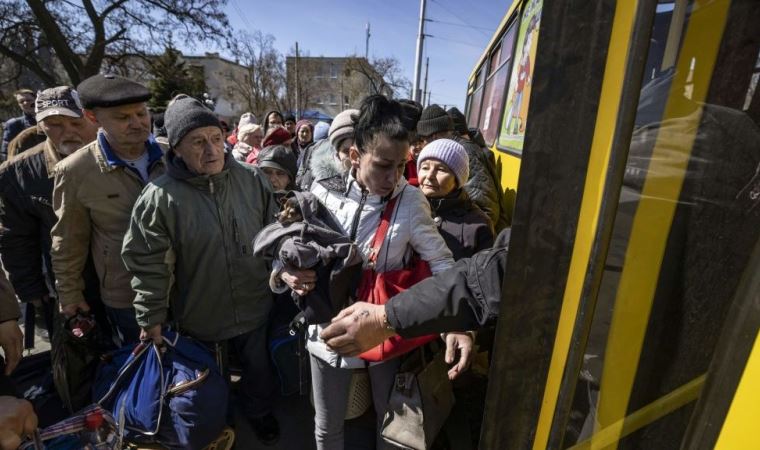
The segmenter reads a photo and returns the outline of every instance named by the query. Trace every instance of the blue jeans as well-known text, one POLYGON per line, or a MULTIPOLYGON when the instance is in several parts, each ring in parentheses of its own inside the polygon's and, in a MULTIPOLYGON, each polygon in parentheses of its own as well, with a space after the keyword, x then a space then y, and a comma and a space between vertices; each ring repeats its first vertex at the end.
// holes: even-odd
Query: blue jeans
POLYGON ((120 346, 137 343, 139 341, 140 329, 136 321, 134 308, 116 308, 105 306, 106 314, 110 322, 115 335, 120 339, 120 346))

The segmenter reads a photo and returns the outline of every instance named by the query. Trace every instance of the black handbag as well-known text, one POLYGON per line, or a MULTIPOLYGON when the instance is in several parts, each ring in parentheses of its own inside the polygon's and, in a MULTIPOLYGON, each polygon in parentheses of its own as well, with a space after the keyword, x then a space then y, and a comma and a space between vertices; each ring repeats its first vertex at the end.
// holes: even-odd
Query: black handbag
POLYGON ((61 315, 52 341, 51 350, 52 369, 54 383, 61 399, 68 410, 73 413, 92 403, 91 390, 96 371, 102 355, 110 349, 97 323, 92 316, 85 314, 79 314, 66 320, 61 315))
POLYGON ((388 409, 384 418, 381 434, 384 440, 398 447, 405 449, 424 450, 429 449, 450 414, 454 401, 452 386, 447 374, 448 368, 444 360, 444 351, 438 351, 434 356, 422 346, 419 351, 415 351, 405 360, 396 376, 395 382, 389 398, 388 409))

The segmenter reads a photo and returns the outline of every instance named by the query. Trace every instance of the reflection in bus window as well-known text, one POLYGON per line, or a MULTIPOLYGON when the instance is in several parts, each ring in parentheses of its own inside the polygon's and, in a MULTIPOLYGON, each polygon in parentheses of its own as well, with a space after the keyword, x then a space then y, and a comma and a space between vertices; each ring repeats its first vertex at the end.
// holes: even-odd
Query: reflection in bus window
POLYGON ((471 97, 472 101, 469 112, 468 121, 469 126, 473 127, 477 126, 483 93, 483 85, 485 77, 484 73, 486 69, 485 64, 480 69, 476 78, 475 89, 471 97))
MULTIPOLYGON (((724 320, 760 232, 760 117, 744 106, 753 75, 757 73, 755 60, 760 42, 757 36, 745 36, 747 19, 740 8, 728 8, 729 2, 704 4, 680 1, 662 3, 657 12, 617 213, 573 406, 564 441, 566 447, 601 435, 635 412, 640 411, 707 372, 717 339, 725 325, 724 320), (734 42, 752 57, 738 57, 734 42), (714 37, 725 24, 721 42, 714 37), (668 63, 672 48, 677 50, 668 63)), ((639 425, 639 429, 611 432, 622 438, 609 448, 679 448, 693 407, 693 402, 639 425)))
POLYGON ((541 15, 542 0, 530 0, 524 7, 521 18, 514 63, 512 67, 507 97, 498 142, 498 147, 518 154, 522 153, 532 81, 541 15))
POLYGON ((491 57, 490 66, 490 75, 486 82, 482 105, 483 110, 480 117, 479 128, 483 134, 484 139, 488 147, 492 146, 498 132, 500 115, 507 83, 507 78, 511 64, 516 30, 516 24, 512 24, 504 36, 501 44, 491 57))

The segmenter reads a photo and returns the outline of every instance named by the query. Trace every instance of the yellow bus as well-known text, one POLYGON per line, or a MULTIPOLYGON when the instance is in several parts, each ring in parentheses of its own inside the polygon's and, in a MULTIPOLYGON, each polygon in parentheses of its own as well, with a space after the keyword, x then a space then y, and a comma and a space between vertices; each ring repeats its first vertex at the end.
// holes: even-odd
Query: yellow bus
POLYGON ((469 78, 465 113, 469 126, 480 130, 488 147, 494 152, 500 169, 502 186, 508 194, 513 194, 516 189, 525 132, 525 127, 532 83, 531 83, 538 39, 542 1, 535 0, 528 2, 514 2, 502 21, 484 53, 478 61, 469 78))
POLYGON ((753 430, 760 417, 760 98, 760 2, 744 0, 611 0, 587 1, 515 0, 474 68, 467 89, 466 117, 470 126, 479 128, 501 167, 502 188, 515 198, 509 256, 490 370, 486 409, 478 447, 486 449, 639 449, 760 449, 760 436, 753 430))

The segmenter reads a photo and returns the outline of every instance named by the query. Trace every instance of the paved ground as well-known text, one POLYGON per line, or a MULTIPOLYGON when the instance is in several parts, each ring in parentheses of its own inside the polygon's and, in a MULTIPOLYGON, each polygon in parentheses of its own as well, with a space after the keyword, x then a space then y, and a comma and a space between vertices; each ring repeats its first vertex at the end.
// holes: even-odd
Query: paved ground
MULTIPOLYGON (((235 450, 289 450, 293 449, 304 450, 315 449, 313 434, 313 423, 314 411, 307 396, 294 395, 286 397, 277 397, 274 413, 280 424, 281 438, 275 445, 267 446, 258 441, 244 417, 239 413, 235 416, 236 442, 235 450)), ((375 428, 374 422, 375 417, 371 408, 363 416, 346 422, 345 449, 370 450, 375 448, 374 438, 375 428)))

